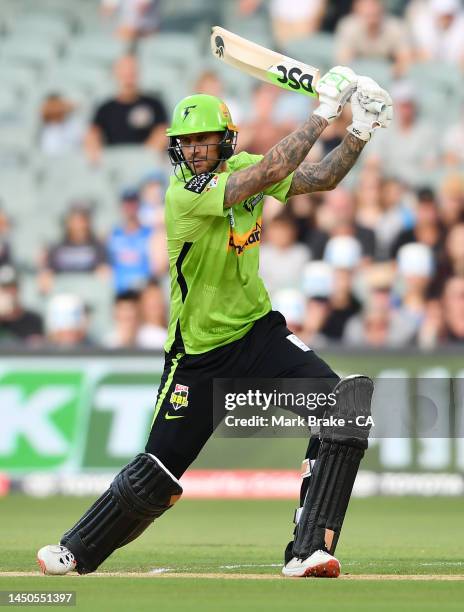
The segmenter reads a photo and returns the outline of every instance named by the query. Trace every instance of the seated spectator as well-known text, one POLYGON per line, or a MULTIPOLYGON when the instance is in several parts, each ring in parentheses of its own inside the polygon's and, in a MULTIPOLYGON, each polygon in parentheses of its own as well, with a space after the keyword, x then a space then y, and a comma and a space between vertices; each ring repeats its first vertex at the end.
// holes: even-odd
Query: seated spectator
POLYGON ((47 293, 52 289, 55 274, 84 273, 94 273, 104 276, 108 276, 110 272, 106 250, 104 244, 97 239, 93 232, 91 224, 91 215, 89 206, 85 202, 72 204, 66 216, 64 224, 64 236, 58 243, 50 247, 45 255, 44 266, 37 281, 42 292, 47 293))
POLYGON ((211 70, 205 70, 198 76, 193 86, 193 92, 216 96, 225 101, 232 117, 233 117, 235 125, 240 126, 243 115, 243 106, 239 99, 229 95, 225 92, 223 82, 217 73, 211 70))
POLYGON ((397 258, 397 267, 400 287, 401 301, 401 305, 400 310, 404 317, 414 325, 417 331, 424 320, 427 301, 429 294, 435 268, 435 263, 432 249, 427 245, 419 243, 411 243, 402 246, 398 251, 397 258))
POLYGON ((415 90, 412 84, 406 81, 396 82, 391 91, 395 110, 395 120, 389 128, 378 133, 372 141, 372 145, 367 153, 368 159, 377 161, 385 174, 395 176, 407 185, 417 183, 419 177, 426 177, 427 172, 436 166, 438 158, 438 152, 437 135, 429 122, 419 118, 415 90))
POLYGON ((338 236, 328 240, 324 253, 324 259, 331 267, 333 271, 333 290, 330 297, 331 310, 323 329, 324 334, 331 340, 340 340, 342 336, 347 321, 361 310, 361 305, 352 293, 353 281, 355 272, 361 262, 361 247, 358 241, 352 236, 338 236))
POLYGON ((344 65, 348 65, 355 60, 361 58, 371 58, 389 60, 393 59, 395 63, 395 73, 400 74, 405 72, 411 60, 411 50, 405 26, 400 19, 390 15, 386 15, 383 4, 380 0, 354 0, 352 13, 339 21, 336 33, 336 62, 344 65))
POLYGON ((284 46, 288 41, 308 36, 319 30, 324 14, 326 0, 292 0, 292 3, 287 0, 271 0, 269 8, 275 42, 280 46, 284 46))
POLYGON ((464 164, 464 107, 461 110, 461 117, 459 121, 445 130, 442 139, 443 163, 449 166, 458 166, 464 164))
POLYGON ((40 315, 32 311, 25 309, 21 303, 18 284, 18 278, 15 269, 9 265, 2 265, 0 268, 0 344, 15 342, 24 342, 30 345, 40 345, 43 340, 43 323, 40 315))
POLYGON ((140 188, 140 196, 139 219, 141 224, 154 230, 164 229, 164 199, 166 187, 166 175, 160 170, 154 170, 143 178, 140 188))
POLYGON ((361 245, 363 258, 367 260, 373 257, 375 253, 375 233, 370 229, 362 226, 356 222, 356 214, 355 203, 352 194, 341 186, 324 194, 324 205, 318 209, 319 227, 308 233, 307 241, 314 259, 322 259, 327 242, 333 236, 353 236, 361 245))
POLYGON ((9 219, 7 215, 4 211, 0 209, 0 266, 12 263, 11 258, 10 236, 10 232, 11 228, 9 219))
POLYGON ((433 279, 434 295, 441 294, 444 285, 447 279, 452 276, 460 276, 464 277, 464 223, 462 222, 457 224, 449 230, 444 243, 444 248, 441 259, 439 261, 438 269, 433 279))
POLYGON ((39 146, 43 154, 51 156, 58 156, 79 150, 83 140, 85 128, 83 122, 75 113, 76 107, 74 103, 57 93, 51 93, 45 99, 40 109, 41 123, 39 130, 39 146))
POLYGON ((112 330, 104 343, 109 348, 119 349, 124 348, 133 348, 138 345, 137 340, 140 327, 140 313, 139 294, 137 291, 129 290, 118 294, 115 299, 113 314, 113 319, 114 325, 112 330))
POLYGON ((392 250, 391 254, 392 258, 396 257, 400 248, 404 245, 409 243, 418 242, 428 246, 433 249, 436 259, 438 257, 443 246, 444 236, 444 230, 441 223, 437 204, 434 192, 429 189, 418 189, 417 194, 416 219, 413 229, 406 229, 402 231, 392 245, 392 250))
POLYGON ((293 219, 287 212, 283 212, 269 222, 265 234, 266 240, 261 247, 260 256, 260 273, 271 295, 280 289, 300 287, 301 277, 304 264, 310 259, 310 252, 307 246, 296 242, 297 228, 293 219))
POLYGON ((52 347, 60 349, 67 349, 91 347, 93 343, 88 335, 88 314, 85 306, 81 299, 76 295, 63 293, 52 296, 47 304, 46 315, 46 321, 47 343, 52 347))
POLYGON ((239 148, 253 154, 264 154, 293 129, 294 124, 291 118, 283 122, 279 120, 275 113, 278 99, 281 94, 279 89, 267 83, 258 82, 254 87, 251 104, 251 112, 243 121, 240 128, 240 138, 238 142, 239 148))
POLYGON ((464 177, 460 174, 457 173, 446 176, 441 185, 439 195, 440 219, 447 229, 451 228, 454 224, 464 222, 464 177))
POLYGON ((140 224, 139 217, 139 194, 137 190, 129 188, 122 191, 121 198, 122 224, 113 229, 108 241, 108 248, 110 264, 112 269, 116 294, 131 290, 140 290, 151 276, 152 272, 150 258, 150 249, 151 229, 140 224))
POLYGON ((292 333, 297 334, 302 331, 305 313, 305 309, 306 301, 304 296, 298 289, 283 289, 275 293, 272 303, 274 309, 280 312, 284 316, 288 328, 292 333))
POLYGON ((365 347, 391 348, 406 346, 414 341, 417 327, 399 310, 392 307, 392 291, 395 273, 393 267, 386 263, 378 263, 364 268, 362 272, 362 282, 364 297, 364 306, 362 312, 350 318, 345 327, 343 335, 343 343, 350 346, 365 347))
POLYGON ((419 60, 456 63, 464 67, 464 40, 463 36, 464 26, 464 13, 460 0, 429 0, 425 2, 412 2, 408 12, 408 23, 411 30, 413 41, 416 48, 416 54, 419 60))
POLYGON ((93 163, 99 163, 103 146, 128 145, 145 145, 160 151, 164 151, 166 147, 166 138, 165 133, 167 121, 167 114, 163 103, 156 97, 140 92, 138 84, 138 68, 137 59, 133 56, 127 55, 116 61, 114 68, 114 74, 117 81, 117 91, 115 97, 105 102, 97 109, 91 125, 87 133, 85 141, 85 147, 88 158, 93 163))
POLYGON ((460 342, 464 342, 464 277, 458 277, 454 276, 449 279, 445 285, 442 298, 442 302, 444 322, 444 330, 443 341, 453 343, 460 342))
POLYGON ((167 339, 167 308, 162 288, 155 279, 151 279, 142 291, 140 295, 140 306, 141 322, 137 337, 137 345, 142 348, 147 349, 162 349, 167 339))
POLYGON ((110 17, 116 14, 117 20, 116 36, 122 40, 131 42, 135 41, 139 38, 145 37, 158 31, 160 24, 160 0, 101 0, 102 15, 106 17, 110 17))
MULTIPOLYGON (((380 213, 374 229, 376 237, 377 252, 376 253, 376 259, 382 261, 390 258, 394 245, 398 241, 400 234, 408 236, 407 242, 411 242, 410 233, 415 223, 415 219, 411 203, 411 195, 403 183, 399 179, 392 177, 382 179, 380 191, 380 213)), ((412 237, 412 241, 416 240, 412 237)))
POLYGON ((313 261, 306 264, 303 273, 302 288, 307 299, 303 323, 303 327, 300 333, 303 341, 311 347, 318 348, 328 345, 329 339, 324 330, 332 311, 330 301, 332 295, 334 290, 334 275, 331 266, 325 262, 319 261, 313 261))

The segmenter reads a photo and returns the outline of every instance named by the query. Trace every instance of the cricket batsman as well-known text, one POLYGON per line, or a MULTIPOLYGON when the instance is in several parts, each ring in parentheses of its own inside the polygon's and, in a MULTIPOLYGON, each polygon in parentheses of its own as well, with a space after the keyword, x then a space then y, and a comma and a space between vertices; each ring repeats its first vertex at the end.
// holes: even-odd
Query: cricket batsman
POLYGON ((264 195, 271 195, 284 203, 294 195, 334 189, 352 167, 375 129, 388 126, 392 117, 391 96, 369 77, 358 77, 348 67, 334 67, 317 84, 320 104, 305 123, 273 147, 266 155, 234 154, 238 131, 223 100, 207 95, 192 95, 178 102, 167 133, 170 139, 168 151, 174 170, 166 196, 166 220, 171 283, 171 308, 168 339, 165 348, 165 364, 145 452, 136 456, 115 478, 108 489, 62 537, 59 545, 48 545, 38 551, 38 561, 45 574, 64 574, 75 569, 80 574, 94 572, 115 550, 131 542, 178 500, 183 492, 179 480, 213 433, 213 378, 302 378, 323 380, 338 401, 326 414, 344 417, 351 425, 340 427, 325 426, 310 438, 305 460, 299 507, 295 514, 294 538, 285 550, 284 576, 338 577, 341 566, 334 553, 358 468, 368 443, 369 428, 355 425, 358 416, 369 416, 373 387, 371 379, 358 375, 340 380, 330 367, 288 329, 283 315, 272 309, 269 297, 258 272, 264 195), (351 98, 352 122, 342 143, 318 163, 310 163, 306 158, 312 146, 351 98))

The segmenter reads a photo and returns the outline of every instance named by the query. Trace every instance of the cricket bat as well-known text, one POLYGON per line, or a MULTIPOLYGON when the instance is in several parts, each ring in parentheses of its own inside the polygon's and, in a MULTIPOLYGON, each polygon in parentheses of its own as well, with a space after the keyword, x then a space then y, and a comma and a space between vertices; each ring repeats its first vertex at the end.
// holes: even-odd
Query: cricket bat
POLYGON ((315 89, 320 73, 318 68, 303 63, 249 41, 219 26, 213 26, 211 37, 211 51, 217 58, 234 67, 254 77, 273 84, 284 89, 297 92, 309 96, 317 96, 315 89))

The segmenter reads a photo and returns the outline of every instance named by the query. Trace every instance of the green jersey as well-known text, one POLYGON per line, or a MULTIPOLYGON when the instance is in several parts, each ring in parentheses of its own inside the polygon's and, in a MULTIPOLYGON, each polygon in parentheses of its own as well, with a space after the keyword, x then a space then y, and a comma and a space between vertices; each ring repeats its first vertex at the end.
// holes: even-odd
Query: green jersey
POLYGON ((226 172, 201 174, 193 177, 186 183, 173 176, 166 194, 166 224, 171 283, 171 307, 168 339, 164 347, 167 352, 173 349, 189 354, 202 353, 240 339, 251 329, 253 323, 271 310, 271 302, 259 274, 259 248, 261 237, 263 201, 265 193, 285 202, 291 183, 292 175, 261 192, 230 208, 224 209, 224 195, 226 183, 230 174, 260 161, 263 157, 242 152, 229 158, 226 172))

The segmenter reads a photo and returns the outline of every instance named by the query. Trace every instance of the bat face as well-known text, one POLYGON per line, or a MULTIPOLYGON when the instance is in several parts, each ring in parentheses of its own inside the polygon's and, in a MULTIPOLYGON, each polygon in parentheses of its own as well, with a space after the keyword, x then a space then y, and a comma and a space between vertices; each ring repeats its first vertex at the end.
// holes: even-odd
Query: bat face
POLYGON ((217 58, 234 67, 254 77, 271 83, 281 88, 311 96, 316 96, 315 86, 319 77, 318 69, 256 44, 215 25, 212 30, 211 43, 211 51, 217 58))

